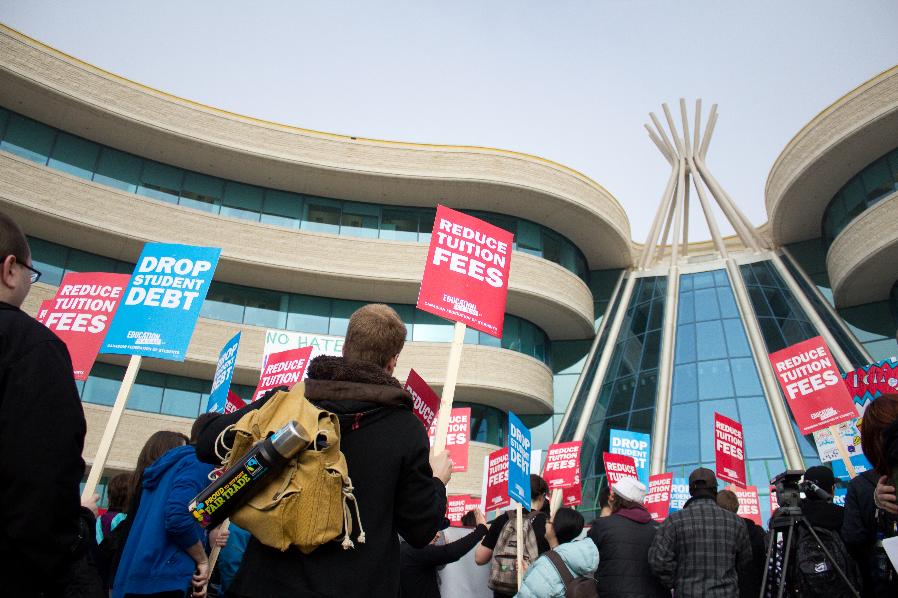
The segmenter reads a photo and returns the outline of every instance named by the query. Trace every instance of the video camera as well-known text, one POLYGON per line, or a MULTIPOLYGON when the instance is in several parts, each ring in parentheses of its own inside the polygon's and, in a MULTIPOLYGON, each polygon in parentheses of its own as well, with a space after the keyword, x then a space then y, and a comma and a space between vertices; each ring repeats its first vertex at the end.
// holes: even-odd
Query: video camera
POLYGON ((782 508, 784 507, 797 509, 799 506, 802 492, 806 495, 814 494, 822 500, 829 500, 833 496, 821 488, 815 483, 809 480, 800 481, 804 475, 805 470, 787 470, 777 475, 770 483, 775 487, 778 505, 782 508))

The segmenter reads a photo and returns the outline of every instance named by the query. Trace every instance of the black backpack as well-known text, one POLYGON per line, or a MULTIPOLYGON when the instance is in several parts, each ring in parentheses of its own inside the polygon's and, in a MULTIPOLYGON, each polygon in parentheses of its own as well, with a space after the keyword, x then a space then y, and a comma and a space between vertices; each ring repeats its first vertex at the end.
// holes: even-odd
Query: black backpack
POLYGON ((552 549, 544 554, 552 563, 558 572, 564 585, 566 598, 598 598, 597 585, 595 579, 591 577, 579 576, 575 578, 559 554, 552 549))
POLYGON ((860 577, 856 562, 849 556, 845 546, 839 535, 828 529, 814 528, 822 544, 833 558, 830 560, 809 530, 798 526, 795 530, 797 534, 796 553, 796 574, 799 593, 802 597, 821 597, 832 598, 853 597, 854 593, 845 584, 833 563, 837 564, 855 589, 860 587, 860 577))

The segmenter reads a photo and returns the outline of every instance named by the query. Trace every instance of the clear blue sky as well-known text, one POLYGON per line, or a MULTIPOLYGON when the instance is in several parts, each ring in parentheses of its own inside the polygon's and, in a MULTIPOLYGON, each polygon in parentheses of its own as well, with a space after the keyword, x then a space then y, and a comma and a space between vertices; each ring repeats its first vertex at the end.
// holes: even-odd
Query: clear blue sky
MULTIPOLYGON (((854 87, 898 62, 898 3, 886 0, 845 1, 815 0, 733 2, 715 1, 602 1, 310 2, 157 1, 151 2, 0 0, 0 21, 50 45, 110 71, 173 94, 243 114, 309 128, 366 137, 436 143, 492 146, 535 154, 580 170, 607 188, 627 208, 635 240, 643 241, 669 173, 668 167, 642 128, 649 112, 685 96, 691 105, 695 97, 719 104, 720 117, 707 161, 712 171, 756 224, 767 221, 762 192, 773 161, 791 138, 815 114, 854 87)), ((708 236, 693 201, 693 240, 708 236)))

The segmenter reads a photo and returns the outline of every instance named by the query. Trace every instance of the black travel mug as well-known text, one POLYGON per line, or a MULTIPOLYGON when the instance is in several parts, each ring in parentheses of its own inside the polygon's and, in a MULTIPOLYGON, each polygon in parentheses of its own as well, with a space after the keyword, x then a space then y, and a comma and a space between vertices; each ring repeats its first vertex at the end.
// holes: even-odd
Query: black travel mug
POLYGON ((233 466, 219 476, 213 483, 207 486, 187 507, 203 528, 213 528, 230 516, 233 512, 262 487, 262 481, 273 473, 278 471, 294 456, 307 448, 311 441, 306 430, 295 421, 291 421, 279 430, 255 445, 233 466))

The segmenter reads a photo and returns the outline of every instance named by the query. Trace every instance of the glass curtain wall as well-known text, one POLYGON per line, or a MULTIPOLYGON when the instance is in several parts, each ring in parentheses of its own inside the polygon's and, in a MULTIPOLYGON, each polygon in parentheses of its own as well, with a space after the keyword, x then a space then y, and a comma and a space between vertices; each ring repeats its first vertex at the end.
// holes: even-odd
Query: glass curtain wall
POLYGON ((680 275, 680 279, 666 470, 674 473, 674 477, 687 477, 692 470, 700 466, 715 470, 714 429, 714 412, 719 413, 742 423, 745 435, 746 469, 748 483, 758 487, 764 522, 769 516, 769 479, 785 469, 779 444, 729 278, 725 269, 706 272, 680 275))

